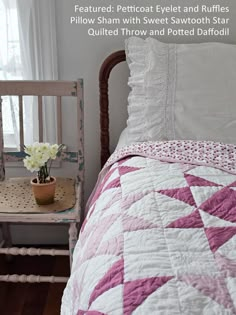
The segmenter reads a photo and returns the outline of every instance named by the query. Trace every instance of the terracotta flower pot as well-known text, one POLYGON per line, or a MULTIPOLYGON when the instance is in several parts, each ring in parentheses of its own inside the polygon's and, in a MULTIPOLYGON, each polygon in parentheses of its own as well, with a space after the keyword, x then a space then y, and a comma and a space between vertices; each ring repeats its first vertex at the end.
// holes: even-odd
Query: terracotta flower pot
POLYGON ((36 179, 35 178, 31 180, 31 183, 34 196, 37 204, 40 205, 45 205, 50 204, 54 202, 55 193, 56 183, 56 178, 51 176, 51 181, 48 183, 41 184, 37 183, 36 179))

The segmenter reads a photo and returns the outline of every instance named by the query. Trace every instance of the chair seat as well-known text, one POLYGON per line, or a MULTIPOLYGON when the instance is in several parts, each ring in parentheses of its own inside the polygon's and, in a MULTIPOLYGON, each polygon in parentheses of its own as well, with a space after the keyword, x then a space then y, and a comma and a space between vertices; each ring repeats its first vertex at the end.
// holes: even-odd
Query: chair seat
POLYGON ((77 192, 75 180, 70 178, 57 178, 55 201, 53 204, 40 206, 36 204, 32 191, 29 177, 22 177, 18 178, 12 178, 0 183, 0 222, 6 220, 6 216, 10 222, 18 221, 17 222, 33 221, 38 222, 38 220, 42 220, 42 222, 46 222, 66 220, 70 220, 74 221, 78 215, 78 211, 75 211, 76 197, 81 196, 77 192))

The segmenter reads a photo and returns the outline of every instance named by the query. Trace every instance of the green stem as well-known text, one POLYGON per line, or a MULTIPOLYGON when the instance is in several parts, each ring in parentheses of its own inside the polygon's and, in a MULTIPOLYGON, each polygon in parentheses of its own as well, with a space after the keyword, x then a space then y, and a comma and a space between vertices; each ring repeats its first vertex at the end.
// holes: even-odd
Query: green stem
POLYGON ((39 171, 38 172, 38 177, 39 183, 46 183, 46 178, 49 177, 49 174, 46 162, 45 165, 41 167, 39 171))
POLYGON ((49 168, 48 172, 48 176, 50 173, 53 160, 51 158, 50 160, 49 168))

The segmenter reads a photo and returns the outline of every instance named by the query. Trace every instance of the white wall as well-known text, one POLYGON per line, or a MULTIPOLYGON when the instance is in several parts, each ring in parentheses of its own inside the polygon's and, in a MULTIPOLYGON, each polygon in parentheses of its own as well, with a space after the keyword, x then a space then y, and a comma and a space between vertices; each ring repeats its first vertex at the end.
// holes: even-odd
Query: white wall
MULTIPOLYGON (((227 16, 231 18, 230 26, 230 36, 224 38, 198 37, 194 38, 180 37, 164 37, 160 39, 166 42, 180 42, 221 41, 231 43, 236 43, 236 0, 205 0, 204 2, 199 0, 177 0, 173 1, 169 0, 150 0, 146 1, 136 0, 121 0, 117 1, 99 0, 56 0, 57 32, 57 37, 59 68, 59 79, 66 80, 74 80, 78 78, 84 78, 85 116, 85 141, 86 183, 85 187, 86 199, 90 193, 95 183, 100 168, 99 107, 98 80, 98 75, 100 66, 106 56, 117 50, 124 49, 124 37, 120 36, 116 37, 102 37, 92 38, 87 35, 87 26, 77 25, 70 25, 70 16, 74 14, 74 5, 79 4, 80 6, 114 4, 133 5, 154 5, 158 4, 165 5, 195 5, 203 3, 208 5, 215 4, 219 4, 230 7, 230 12, 227 16)), ((128 90, 127 84, 128 72, 127 66, 124 62, 111 74, 111 116, 112 140, 111 147, 114 148, 120 132, 125 125, 127 114, 126 110, 128 90)), ((15 240, 22 242, 26 242, 29 238, 31 242, 43 242, 47 240, 52 243, 66 241, 66 234, 65 230, 59 229, 51 229, 49 226, 42 234, 40 228, 37 233, 30 233, 36 228, 27 228, 24 233, 21 232, 15 233, 15 240)), ((64 110, 64 122, 67 126, 67 135, 65 143, 76 133, 75 125, 71 123, 73 115, 68 106, 64 110)), ((22 175, 26 170, 11 169, 9 175, 22 175)), ((63 172, 69 176, 73 174, 73 168, 69 164, 63 172)), ((152 16, 160 17, 157 13, 152 16)))

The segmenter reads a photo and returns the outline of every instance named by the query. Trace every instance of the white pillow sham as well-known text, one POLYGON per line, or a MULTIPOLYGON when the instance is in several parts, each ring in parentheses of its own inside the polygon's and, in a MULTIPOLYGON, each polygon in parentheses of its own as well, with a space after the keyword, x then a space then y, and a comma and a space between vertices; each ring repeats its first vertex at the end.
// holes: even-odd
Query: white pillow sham
POLYGON ((116 150, 121 149, 121 148, 130 144, 128 138, 128 134, 127 127, 123 129, 119 137, 118 144, 117 142, 116 150))
POLYGON ((126 42, 126 54, 130 72, 129 84, 131 91, 128 99, 129 103, 128 107, 127 134, 129 143, 150 140, 170 140, 177 139, 208 140, 235 143, 236 127, 236 45, 217 43, 185 44, 166 44, 152 38, 143 39, 131 36, 126 42))

